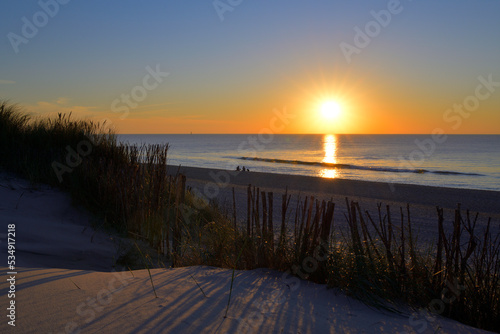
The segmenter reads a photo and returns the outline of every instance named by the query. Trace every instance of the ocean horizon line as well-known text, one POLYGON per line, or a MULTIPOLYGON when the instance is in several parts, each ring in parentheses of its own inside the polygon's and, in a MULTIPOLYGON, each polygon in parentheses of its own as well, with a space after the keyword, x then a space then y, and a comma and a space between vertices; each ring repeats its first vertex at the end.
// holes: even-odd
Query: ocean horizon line
MULTIPOLYGON (((391 134, 383 133, 317 133, 252 133, 188 133, 182 132, 184 133, 115 133, 115 135, 162 135, 160 136, 169 135, 260 135, 267 135, 284 136, 288 135, 299 136, 329 136, 327 135, 340 136, 432 136, 432 133, 389 133, 391 134)), ((456 133, 443 133, 443 135, 450 136, 500 136, 500 134, 490 133, 482 134, 484 133, 466 133, 462 134, 456 133)))
POLYGON ((329 178, 355 179, 377 181, 384 179, 395 179, 410 184, 428 184, 464 188, 500 190, 500 174, 496 166, 500 165, 500 156, 496 145, 500 140, 500 135, 449 135, 445 141, 443 136, 438 143, 433 136, 408 134, 402 135, 385 134, 370 135, 364 134, 344 135, 296 134, 208 134, 158 134, 152 135, 117 135, 118 142, 141 145, 146 144, 169 144, 169 159, 172 164, 212 168, 236 169, 238 165, 243 165, 253 171, 274 172, 285 174, 319 176, 329 178))

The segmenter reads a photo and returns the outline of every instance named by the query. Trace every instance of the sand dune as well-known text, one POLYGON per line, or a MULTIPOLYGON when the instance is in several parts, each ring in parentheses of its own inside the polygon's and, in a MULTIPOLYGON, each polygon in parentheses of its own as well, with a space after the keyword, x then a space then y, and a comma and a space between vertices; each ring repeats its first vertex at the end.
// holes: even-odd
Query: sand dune
POLYGON ((113 271, 112 264, 118 250, 117 238, 92 230, 89 215, 73 207, 68 195, 44 186, 34 188, 27 182, 2 173, 0 178, 1 256, 5 265, 7 258, 7 231, 9 223, 16 226, 16 275, 7 274, 9 268, 1 267, 3 278, 0 282, 0 299, 4 314, 0 326, 0 333, 282 333, 435 333, 480 333, 484 332, 441 317, 412 316, 410 311, 403 309, 400 315, 371 309, 363 304, 324 286, 300 280, 276 271, 261 269, 249 271, 236 271, 231 303, 226 319, 224 316, 228 300, 232 271, 202 266, 152 270, 152 276, 159 298, 155 298, 147 271, 113 271), (9 304, 14 299, 15 306, 15 327, 8 324, 9 304), (15 298, 7 297, 12 285, 6 280, 15 275, 15 298))

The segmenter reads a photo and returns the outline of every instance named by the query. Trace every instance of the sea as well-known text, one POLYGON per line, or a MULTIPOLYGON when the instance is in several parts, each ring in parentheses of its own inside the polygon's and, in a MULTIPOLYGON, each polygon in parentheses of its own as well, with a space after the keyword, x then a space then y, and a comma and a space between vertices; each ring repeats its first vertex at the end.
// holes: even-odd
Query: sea
POLYGON ((448 135, 444 136, 422 135, 325 135, 221 134, 164 134, 148 135, 118 135, 118 142, 135 145, 150 144, 169 144, 168 161, 169 165, 200 167, 233 170, 244 167, 250 171, 313 176, 321 177, 423 185, 500 191, 500 135, 448 135))

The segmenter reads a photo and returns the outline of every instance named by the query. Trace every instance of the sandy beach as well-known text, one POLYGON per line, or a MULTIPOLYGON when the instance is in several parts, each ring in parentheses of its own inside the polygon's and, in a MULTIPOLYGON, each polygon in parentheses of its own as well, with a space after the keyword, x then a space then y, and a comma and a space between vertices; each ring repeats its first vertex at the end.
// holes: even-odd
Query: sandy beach
POLYGON ((463 216, 469 209, 471 214, 479 213, 478 226, 484 227, 491 216, 493 232, 499 231, 500 225, 500 192, 481 190, 438 187, 339 179, 330 179, 306 176, 253 172, 241 172, 182 166, 169 166, 169 174, 182 173, 186 175, 188 185, 195 189, 197 194, 208 199, 216 199, 222 204, 226 206, 231 214, 233 200, 232 189, 235 188, 235 195, 238 219, 245 222, 247 209, 247 189, 248 185, 259 187, 261 191, 273 192, 275 196, 274 206, 274 219, 276 223, 281 221, 281 196, 288 188, 288 193, 292 195, 288 215, 293 215, 298 196, 303 199, 307 196, 312 196, 316 199, 323 200, 332 200, 336 205, 334 218, 341 224, 346 221, 344 215, 347 211, 345 201, 346 197, 351 201, 358 201, 362 209, 369 211, 372 216, 376 216, 379 202, 384 209, 386 205, 390 205, 392 217, 400 219, 400 208, 403 208, 406 216, 406 205, 410 205, 411 219, 414 227, 419 233, 420 239, 432 242, 437 234, 437 216, 436 205, 444 209, 445 218, 451 222, 454 218, 454 211, 460 202, 463 216))
POLYGON ((99 1, 39 0, 10 2, 0 14, 0 31, 3 35, 0 80, 0 328, 0 333, 84 334, 89 333, 190 333, 296 334, 350 333, 443 334, 500 332, 500 1, 260 1, 226 0, 198 1, 99 1))
POLYGON ((500 192, 483 190, 449 188, 392 183, 337 179, 332 179, 317 177, 256 172, 240 172, 215 169, 180 166, 169 166, 169 172, 173 174, 177 172, 185 174, 189 182, 197 181, 207 183, 213 183, 224 186, 218 188, 239 187, 245 187, 250 184, 272 192, 283 193, 286 187, 292 193, 314 194, 319 198, 343 198, 348 197, 354 200, 375 200, 394 203, 409 203, 417 205, 434 206, 438 205, 445 208, 456 208, 457 203, 461 203, 463 209, 468 209, 490 215, 500 215, 500 192))
MULTIPOLYGON (((92 217, 82 210, 74 207, 68 195, 46 186, 35 186, 7 174, 2 174, 0 180, 1 256, 7 260, 7 232, 9 224, 15 224, 16 265, 14 271, 3 266, 0 287, 0 298, 5 314, 0 326, 0 332, 27 333, 254 333, 371 333, 380 332, 403 333, 434 333, 439 327, 441 332, 480 333, 484 332, 441 317, 427 319, 403 307, 400 314, 378 311, 325 286, 303 281, 273 270, 236 271, 231 304, 226 318, 224 318, 229 292, 232 270, 200 266, 171 269, 155 269, 151 271, 158 297, 154 296, 147 270, 128 271, 112 267, 120 248, 120 239, 91 228, 92 217), (16 311, 7 310, 13 300, 16 311)), ((360 199, 387 200, 369 194, 392 195, 381 190, 385 185, 373 185, 379 189, 366 189, 369 183, 320 180, 307 178, 247 173, 232 177, 231 185, 221 189, 220 197, 233 186, 245 188, 248 183, 259 184, 270 191, 284 191, 281 187, 287 183, 292 191, 315 192, 316 185, 321 185, 322 195, 328 197, 355 196, 357 189, 361 191, 360 199)), ((180 170, 187 175, 191 186, 204 186, 217 171, 184 167, 180 170)), ((474 196, 468 204, 487 209, 484 203, 492 193, 471 191, 474 196)), ((445 194, 454 194, 458 200, 462 191, 445 189, 438 189, 445 194)), ((402 191, 425 190, 425 187, 402 186, 402 191)), ((428 197, 415 204, 426 208, 428 197)), ((389 198, 396 203, 402 202, 396 194, 389 198)), ((445 198, 444 202, 452 206, 452 199, 445 198)), ((498 208, 492 207, 490 213, 497 214, 498 208)))

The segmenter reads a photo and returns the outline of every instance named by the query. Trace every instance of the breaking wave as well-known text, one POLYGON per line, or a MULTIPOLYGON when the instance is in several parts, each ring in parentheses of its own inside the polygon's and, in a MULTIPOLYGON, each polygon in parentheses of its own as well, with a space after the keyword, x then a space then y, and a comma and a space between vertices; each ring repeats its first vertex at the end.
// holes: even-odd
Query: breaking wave
POLYGON ((388 167, 377 167, 348 164, 329 163, 323 162, 316 162, 296 160, 276 159, 269 158, 251 157, 240 157, 237 159, 243 160, 258 161, 271 163, 288 164, 315 166, 327 168, 349 169, 364 170, 384 172, 401 173, 411 173, 422 174, 429 173, 445 175, 454 175, 477 176, 483 176, 482 174, 472 173, 468 173, 452 171, 441 171, 437 170, 417 169, 398 168, 388 167))

